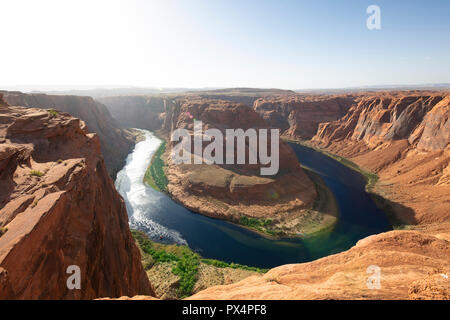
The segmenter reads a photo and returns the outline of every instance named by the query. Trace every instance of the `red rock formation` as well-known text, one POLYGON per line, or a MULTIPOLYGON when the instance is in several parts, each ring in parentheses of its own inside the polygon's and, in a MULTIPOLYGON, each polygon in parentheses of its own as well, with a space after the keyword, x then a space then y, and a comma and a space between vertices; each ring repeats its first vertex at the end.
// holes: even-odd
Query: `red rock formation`
POLYGON ((390 208, 403 223, 415 224, 409 227, 417 231, 393 231, 369 237, 360 241, 350 250, 308 263, 281 266, 273 269, 261 277, 251 277, 232 285, 211 287, 191 297, 190 299, 449 299, 450 285, 450 259, 449 255, 450 225, 450 150, 449 97, 439 93, 399 93, 360 94, 344 117, 332 122, 320 124, 317 134, 313 139, 313 143, 333 153, 349 158, 362 167, 377 172, 380 178, 374 191, 390 202, 390 208), (367 288, 367 268, 371 265, 379 266, 381 273, 381 288, 373 290, 367 288))
POLYGON ((3 103, 0 109, 0 229, 0 298, 31 299, 90 299, 100 297, 119 297, 124 295, 153 294, 140 260, 140 254, 131 236, 124 201, 115 190, 113 183, 105 168, 97 135, 88 133, 84 123, 66 113, 55 113, 48 110, 7 106, 3 103), (67 290, 66 281, 69 276, 66 272, 69 265, 78 265, 81 270, 81 290, 67 290))
POLYGON ((113 175, 124 166, 124 162, 134 143, 134 139, 127 131, 123 130, 117 122, 111 115, 106 107, 102 104, 97 102, 90 97, 37 94, 26 94, 19 92, 7 92, 3 92, 5 101, 12 105, 36 108, 51 109, 66 112, 75 117, 82 119, 87 124, 89 132, 97 133, 100 140, 101 147, 105 160, 108 171, 113 175))
POLYGON ((448 145, 450 141, 450 96, 447 96, 434 106, 426 115, 420 126, 416 130, 409 139, 410 143, 415 143, 415 137, 420 138, 417 147, 420 150, 432 151, 445 149, 448 145))
POLYGON ((291 95, 281 95, 272 97, 262 98, 255 101, 254 108, 272 127, 280 128, 283 134, 292 138, 309 139, 316 134, 319 123, 336 120, 342 117, 346 112, 355 99, 351 96, 313 96, 291 95))
POLYGON ((450 106, 450 96, 439 92, 433 93, 408 94, 400 92, 379 94, 363 97, 351 107, 346 115, 338 120, 320 125, 317 135, 312 139, 313 143, 341 156, 348 158, 365 169, 376 172, 381 180, 375 187, 375 192, 391 202, 390 208, 401 222, 407 224, 425 224, 448 221, 450 217, 450 106))
POLYGON ((358 141, 364 141, 370 148, 374 148, 384 141, 391 141, 404 139, 408 140, 415 130, 421 123, 425 116, 443 97, 438 95, 431 96, 371 96, 365 97, 353 105, 344 117, 334 122, 321 124, 314 140, 324 143, 348 138, 358 141))
MULTIPOLYGON (((279 157, 280 161, 279 172, 274 176, 260 176, 260 164, 252 165, 225 165, 188 164, 176 165, 169 160, 169 167, 167 171, 169 182, 168 190, 171 196, 192 210, 209 216, 231 220, 239 220, 240 215, 245 215, 258 218, 265 218, 269 217, 277 221, 288 220, 292 223, 302 215, 305 209, 311 208, 316 196, 315 186, 299 165, 297 158, 291 147, 280 141, 279 157)), ((202 120, 204 129, 213 128, 218 129, 225 135, 225 129, 241 129, 245 130, 252 128, 257 130, 268 127, 267 123, 251 108, 245 105, 220 100, 196 99, 190 97, 185 99, 181 99, 174 105, 171 118, 166 120, 166 128, 171 128, 168 133, 177 128, 187 129, 192 134, 194 127, 194 119, 202 120)), ((246 147, 246 154, 248 159, 248 141, 246 147)))
POLYGON ((449 299, 450 280, 444 277, 450 276, 450 255, 450 243, 435 236, 413 231, 393 231, 369 237, 359 241, 356 246, 347 251, 307 263, 285 265, 272 269, 262 276, 253 276, 245 279, 235 284, 211 287, 187 299, 219 299, 223 300, 246 299, 269 299, 282 300, 305 299, 387 299, 430 298, 449 299), (367 285, 367 280, 374 273, 368 273, 367 268, 373 265, 380 268, 380 289, 370 289, 367 285), (425 283, 434 285, 428 287, 425 283))
POLYGON ((433 273, 423 279, 420 279, 412 283, 409 289, 409 298, 415 300, 450 300, 450 289, 449 278, 450 276, 448 271, 436 269, 433 273))

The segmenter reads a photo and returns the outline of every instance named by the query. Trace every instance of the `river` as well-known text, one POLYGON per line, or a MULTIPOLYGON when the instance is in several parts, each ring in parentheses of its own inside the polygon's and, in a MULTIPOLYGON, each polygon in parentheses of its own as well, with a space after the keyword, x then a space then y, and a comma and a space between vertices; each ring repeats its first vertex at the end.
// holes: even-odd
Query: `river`
POLYGON ((128 156, 124 168, 117 174, 116 187, 126 203, 131 228, 143 230, 154 240, 166 243, 176 243, 186 245, 206 258, 210 258, 264 268, 268 268, 284 264, 310 261, 325 256, 347 250, 359 240, 369 235, 389 230, 389 223, 384 213, 379 210, 365 190, 365 180, 360 174, 315 150, 291 143, 301 163, 318 173, 335 195, 340 211, 339 221, 333 231, 319 236, 306 239, 290 239, 270 240, 248 230, 224 221, 210 218, 194 213, 173 201, 170 197, 144 185, 143 178, 153 154, 162 142, 150 132, 142 129, 145 140, 136 144, 135 148, 128 156))

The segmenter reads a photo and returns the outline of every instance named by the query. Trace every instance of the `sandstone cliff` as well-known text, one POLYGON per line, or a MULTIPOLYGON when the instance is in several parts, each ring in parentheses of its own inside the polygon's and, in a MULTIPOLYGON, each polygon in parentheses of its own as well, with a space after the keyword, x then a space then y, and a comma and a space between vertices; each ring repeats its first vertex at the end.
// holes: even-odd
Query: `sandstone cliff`
POLYGON ((293 138, 306 139, 310 139, 316 134, 319 124, 323 122, 334 121, 344 116, 355 97, 353 96, 314 96, 292 95, 280 95, 264 98, 260 98, 254 102, 254 108, 271 126, 282 130, 282 134, 293 138))
POLYGON ((124 202, 115 190, 112 180, 106 171, 97 136, 88 132, 84 123, 66 113, 40 109, 9 106, 2 102, 0 108, 0 298, 23 299, 90 299, 98 297, 119 297, 124 295, 153 294, 140 260, 140 254, 131 236, 124 202), (66 281, 69 276, 66 272, 69 265, 78 265, 81 271, 81 290, 67 290, 66 281))
MULTIPOLYGON (((312 143, 330 152, 350 159, 366 170, 375 171, 380 178, 374 189, 377 200, 387 210, 393 212, 402 224, 410 224, 409 231, 394 231, 372 236, 362 240, 350 250, 307 263, 281 266, 273 269, 263 276, 251 277, 232 285, 211 287, 195 295, 189 299, 450 299, 450 230, 450 194, 449 169, 450 115, 449 96, 438 92, 427 93, 396 92, 392 93, 369 93, 359 94, 350 100, 343 117, 331 122, 319 124, 317 134, 312 138, 312 143), (370 275, 366 269, 372 265, 380 267, 380 289, 369 289, 366 282, 370 275)), ((282 102, 274 106, 270 104, 265 112, 264 101, 255 101, 255 107, 273 126, 285 129, 285 135, 295 138, 304 138, 309 136, 295 133, 293 123, 282 102)), ((318 100, 320 106, 322 97, 311 97, 318 100)))
MULTIPOLYGON (((242 216, 260 219, 270 218, 274 223, 270 227, 285 234, 294 235, 313 232, 325 226, 330 226, 336 222, 337 210, 330 206, 323 212, 312 210, 308 212, 319 222, 319 226, 305 228, 305 223, 300 223, 301 217, 308 221, 304 216, 305 210, 311 208, 316 197, 316 188, 300 167, 294 153, 288 145, 280 143, 281 172, 275 177, 263 177, 258 174, 259 166, 194 165, 170 166, 167 172, 169 179, 169 192, 173 198, 192 210, 214 217, 236 221, 242 216)), ((100 99, 123 126, 131 126, 156 131, 168 138, 173 130, 180 128, 188 129, 192 134, 194 118, 203 121, 205 130, 209 128, 217 128, 224 133, 227 128, 258 129, 271 127, 251 106, 255 100, 261 97, 271 97, 283 94, 291 95, 294 93, 281 90, 241 89, 188 93, 181 95, 137 96, 120 96, 104 97, 100 99)), ((248 155, 248 144, 245 151, 248 155)))
MULTIPOLYGON (((190 209, 212 217, 238 222, 243 216, 258 219, 270 219, 270 224, 267 228, 283 234, 295 235, 313 231, 305 229, 305 223, 302 219, 308 209, 312 209, 317 193, 315 185, 301 167, 291 147, 280 141, 279 156, 280 162, 278 174, 271 176, 260 176, 260 165, 192 164, 175 165, 168 156, 168 164, 167 175, 169 182, 168 191, 172 197, 190 209)), ((175 128, 182 128, 187 130, 193 135, 194 119, 203 121, 204 130, 211 128, 219 129, 225 136, 226 128, 246 130, 250 128, 257 130, 268 127, 267 123, 251 108, 242 104, 219 100, 212 100, 201 98, 194 99, 191 97, 177 100, 172 109, 171 117, 166 119, 164 128, 168 136, 175 128)), ((334 216, 312 210, 308 212, 316 216, 318 221, 322 221, 323 226, 333 224, 336 220, 334 216)), ((248 162, 249 144, 247 140, 245 147, 248 162)), ((205 141, 203 148, 209 143, 205 141)))
POLYGON ((134 144, 134 138, 132 134, 126 130, 122 129, 115 119, 111 115, 107 108, 102 104, 97 102, 90 97, 37 94, 26 94, 19 92, 3 92, 4 100, 11 105, 35 108, 50 109, 66 112, 84 121, 87 125, 89 132, 97 133, 100 140, 101 147, 109 173, 114 176, 116 172, 123 167, 124 161, 134 144))
POLYGON ((411 231, 393 231, 369 237, 359 241, 356 246, 347 251, 307 263, 280 266, 271 270, 263 276, 253 276, 231 285, 212 287, 194 295, 188 299, 274 299, 278 300, 289 299, 450 299, 450 255, 450 242, 432 235, 411 231), (379 288, 376 283, 371 282, 374 286, 368 287, 367 282, 370 276, 374 274, 370 266, 378 267, 380 277, 379 288))
POLYGON ((450 96, 441 93, 419 94, 397 93, 380 93, 363 97, 352 105, 346 115, 338 120, 320 125, 316 136, 312 139, 313 143, 331 152, 350 159, 361 167, 377 173, 380 179, 374 191, 389 202, 388 207, 403 224, 424 224, 449 221, 450 217, 450 181, 449 177, 450 155, 450 96))

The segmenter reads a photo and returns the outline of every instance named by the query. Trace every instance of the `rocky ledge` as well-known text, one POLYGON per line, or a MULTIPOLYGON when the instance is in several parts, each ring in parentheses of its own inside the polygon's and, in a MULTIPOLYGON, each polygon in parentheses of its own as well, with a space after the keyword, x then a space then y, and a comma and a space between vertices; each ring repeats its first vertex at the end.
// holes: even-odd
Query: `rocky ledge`
POLYGON ((414 231, 393 231, 369 237, 359 241, 356 246, 347 251, 307 263, 280 266, 271 270, 263 276, 253 276, 234 284, 209 288, 192 296, 188 299, 221 299, 225 300, 244 299, 274 299, 278 300, 293 299, 450 299, 450 258, 448 254, 450 250, 450 241, 439 238, 434 234, 426 234, 414 231), (370 280, 376 271, 379 275, 379 283, 370 280))
POLYGON ((131 236, 124 201, 115 190, 113 182, 106 171, 97 135, 87 133, 85 123, 65 113, 48 110, 8 106, 0 97, 0 299, 90 299, 100 297, 117 297, 141 294, 152 295, 153 291, 141 263, 140 253, 131 236), (66 269, 72 265, 79 266, 81 273, 81 289, 69 290, 66 283, 69 276, 66 269))

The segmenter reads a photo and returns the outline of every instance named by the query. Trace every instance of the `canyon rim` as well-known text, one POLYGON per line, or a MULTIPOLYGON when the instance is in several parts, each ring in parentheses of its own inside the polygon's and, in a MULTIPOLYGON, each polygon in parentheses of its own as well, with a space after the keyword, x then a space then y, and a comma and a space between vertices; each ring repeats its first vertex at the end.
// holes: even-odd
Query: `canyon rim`
MULTIPOLYGON (((282 318, 282 312, 299 311, 301 300, 321 300, 313 312, 354 305, 331 300, 450 300, 450 20, 450 2, 441 0, 431 2, 383 0, 368 4, 362 1, 203 1, 106 1, 3 0, 0 12, 0 32, 4 46, 0 53, 0 251, 0 304, 19 309, 13 300, 76 300, 81 305, 129 307, 140 303, 119 301, 152 300, 144 304, 150 317, 159 310, 169 317, 253 317, 282 318)), ((418 302, 409 302, 412 308, 424 308, 418 302)), ((389 314, 381 302, 379 308, 370 308, 389 314)))

